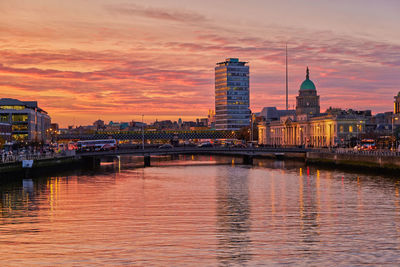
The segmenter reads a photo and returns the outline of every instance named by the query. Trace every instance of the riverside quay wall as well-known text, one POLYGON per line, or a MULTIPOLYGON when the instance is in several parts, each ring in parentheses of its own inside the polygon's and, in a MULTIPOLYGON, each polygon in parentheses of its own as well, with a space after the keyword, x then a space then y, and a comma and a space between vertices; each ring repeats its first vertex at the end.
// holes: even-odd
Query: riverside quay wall
POLYGON ((400 156, 393 153, 373 153, 369 154, 353 153, 343 153, 321 152, 311 152, 306 152, 306 162, 313 163, 322 163, 340 166, 356 167, 361 168, 375 168, 382 169, 395 170, 400 169, 400 156))
POLYGON ((28 174, 53 173, 61 170, 66 169, 80 165, 81 161, 74 156, 67 156, 63 157, 58 157, 42 159, 38 159, 34 160, 32 166, 29 168, 23 168, 23 162, 19 161, 14 162, 0 163, 0 180, 6 178, 13 178, 18 176, 23 177, 28 174))

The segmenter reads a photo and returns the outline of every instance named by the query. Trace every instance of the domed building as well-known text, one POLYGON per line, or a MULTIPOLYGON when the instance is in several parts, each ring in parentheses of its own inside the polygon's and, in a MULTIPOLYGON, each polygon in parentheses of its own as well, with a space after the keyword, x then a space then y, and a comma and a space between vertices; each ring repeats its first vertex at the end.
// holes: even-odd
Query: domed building
MULTIPOLYGON (((291 114, 288 110, 286 114, 277 114, 274 116, 265 115, 265 120, 258 125, 259 132, 258 137, 259 144, 274 146, 281 146, 285 147, 296 146, 320 148, 321 147, 352 146, 352 140, 359 140, 362 135, 366 133, 366 122, 371 116, 371 111, 360 111, 336 109, 332 109, 328 110, 324 113, 320 113, 320 99, 317 93, 315 84, 309 79, 309 70, 307 66, 306 78, 302 83, 299 90, 299 94, 296 98, 296 111, 291 114)), ((400 111, 400 93, 398 106, 400 111)))
POLYGON ((298 115, 303 114, 314 115, 318 115, 320 112, 320 98, 317 94, 316 88, 314 83, 309 79, 309 69, 307 66, 306 75, 306 80, 303 81, 300 87, 299 94, 300 95, 296 97, 296 114, 298 115))

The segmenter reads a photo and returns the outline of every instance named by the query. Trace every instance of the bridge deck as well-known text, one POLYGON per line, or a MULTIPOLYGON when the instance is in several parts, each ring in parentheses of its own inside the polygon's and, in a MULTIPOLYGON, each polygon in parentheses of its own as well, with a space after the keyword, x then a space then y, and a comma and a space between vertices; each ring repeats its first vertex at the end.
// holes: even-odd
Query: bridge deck
POLYGON ((167 155, 190 154, 203 154, 226 155, 249 156, 255 156, 272 155, 278 153, 299 153, 304 154, 308 151, 306 149, 296 148, 281 148, 277 149, 273 148, 221 148, 219 147, 213 148, 181 147, 174 147, 176 148, 164 149, 155 148, 135 149, 119 149, 115 151, 108 151, 88 152, 78 153, 77 156, 88 157, 117 156, 118 155, 136 155, 140 156, 157 155, 167 155))

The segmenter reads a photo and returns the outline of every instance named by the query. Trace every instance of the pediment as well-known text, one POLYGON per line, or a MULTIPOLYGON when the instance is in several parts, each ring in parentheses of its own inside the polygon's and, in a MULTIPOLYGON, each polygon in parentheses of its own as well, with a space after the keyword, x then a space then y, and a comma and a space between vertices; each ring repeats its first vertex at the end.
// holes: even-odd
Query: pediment
POLYGON ((284 122, 285 125, 288 125, 293 123, 293 122, 292 118, 289 117, 287 118, 286 119, 284 122))

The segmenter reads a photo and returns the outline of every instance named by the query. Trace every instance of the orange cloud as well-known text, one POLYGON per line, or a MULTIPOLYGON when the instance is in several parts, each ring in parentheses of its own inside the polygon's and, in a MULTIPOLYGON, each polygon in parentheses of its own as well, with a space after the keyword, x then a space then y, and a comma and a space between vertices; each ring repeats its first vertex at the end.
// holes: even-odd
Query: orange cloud
POLYGON ((169 118, 175 120, 180 117, 193 118, 206 116, 208 109, 214 108, 214 65, 227 57, 237 57, 250 63, 251 109, 256 112, 265 106, 284 106, 285 73, 284 60, 285 56, 284 45, 288 40, 289 48, 289 76, 290 104, 294 104, 298 88, 305 75, 305 66, 310 66, 311 76, 321 97, 321 107, 338 106, 384 111, 392 109, 392 99, 399 89, 400 45, 335 33, 331 31, 316 31, 272 25, 266 30, 262 25, 251 27, 243 25, 221 23, 216 17, 197 10, 178 8, 166 8, 119 3, 105 6, 95 6, 76 16, 73 11, 62 11, 49 4, 49 10, 56 10, 54 16, 46 16, 39 8, 20 10, 16 7, 0 18, 0 86, 3 97, 12 97, 24 100, 37 100, 42 107, 49 112, 53 119, 63 125, 89 123, 99 118, 128 121, 137 118, 138 114, 145 114, 147 118, 169 118), (15 12, 25 12, 29 15, 18 21, 8 19, 15 12), (65 13, 75 19, 70 21, 65 13))

